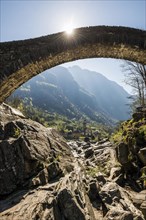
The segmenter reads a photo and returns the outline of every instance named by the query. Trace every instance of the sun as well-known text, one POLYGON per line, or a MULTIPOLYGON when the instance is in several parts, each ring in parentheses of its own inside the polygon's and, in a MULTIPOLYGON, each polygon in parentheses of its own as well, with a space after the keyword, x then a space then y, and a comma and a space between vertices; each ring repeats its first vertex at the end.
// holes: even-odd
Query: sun
POLYGON ((65 31, 67 35, 73 35, 74 31, 74 28, 72 24, 68 24, 67 26, 66 24, 65 31))
POLYGON ((71 27, 67 29, 66 32, 68 35, 74 34, 73 33, 73 28, 71 27))

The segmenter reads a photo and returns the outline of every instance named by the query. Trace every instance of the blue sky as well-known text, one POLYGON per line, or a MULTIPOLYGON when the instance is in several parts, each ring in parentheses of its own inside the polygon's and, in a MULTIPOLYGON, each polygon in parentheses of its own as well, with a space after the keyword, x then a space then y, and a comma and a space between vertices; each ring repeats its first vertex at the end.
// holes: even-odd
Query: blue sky
MULTIPOLYGON (((37 37, 54 33, 65 30, 63 29, 71 23, 72 23, 73 27, 94 26, 99 25, 106 25, 127 26, 146 30, 146 0, 101 0, 96 0, 88 1, 84 0, 80 1, 76 0, 72 1, 54 0, 55 1, 45 0, 16 0, 18 1, 10 0, 0 0, 1 5, 0 10, 1 10, 0 29, 0 42, 24 39, 37 37)), ((110 79, 115 81, 124 86, 123 82, 123 74, 121 71, 121 61, 117 60, 107 59, 87 59, 65 64, 64 66, 71 66, 75 64, 83 68, 86 68, 100 72, 110 79)))

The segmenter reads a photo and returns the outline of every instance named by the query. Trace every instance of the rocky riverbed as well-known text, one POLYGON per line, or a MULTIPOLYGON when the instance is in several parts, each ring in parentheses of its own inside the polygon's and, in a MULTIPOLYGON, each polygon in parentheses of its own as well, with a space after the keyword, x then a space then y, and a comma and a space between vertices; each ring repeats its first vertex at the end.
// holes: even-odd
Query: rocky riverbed
POLYGON ((115 147, 109 140, 103 140, 100 142, 92 144, 88 142, 78 142, 72 141, 67 143, 54 129, 44 127, 40 124, 25 118, 21 113, 4 104, 0 106, 0 220, 33 220, 90 220, 142 220, 146 219, 146 191, 142 189, 138 190, 127 183, 121 166, 117 159, 115 147))

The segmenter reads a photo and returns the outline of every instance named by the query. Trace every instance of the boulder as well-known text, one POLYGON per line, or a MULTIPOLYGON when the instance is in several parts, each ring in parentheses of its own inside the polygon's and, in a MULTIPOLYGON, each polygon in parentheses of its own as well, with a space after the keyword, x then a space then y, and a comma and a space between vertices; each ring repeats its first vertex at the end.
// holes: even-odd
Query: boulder
POLYGON ((90 199, 92 202, 95 201, 99 200, 100 199, 101 200, 99 196, 99 192, 98 194, 99 190, 99 186, 97 182, 90 182, 88 191, 88 195, 90 199))
POLYGON ((115 183, 109 182, 111 183, 107 183, 102 187, 100 193, 99 191, 100 197, 101 197, 103 202, 109 205, 111 205, 115 196, 116 197, 117 197, 119 201, 121 197, 121 194, 117 184, 115 183))
POLYGON ((86 158, 87 158, 91 157, 94 153, 94 152, 91 146, 89 149, 88 147, 88 149, 84 151, 85 157, 86 158))
POLYGON ((129 150, 127 145, 122 142, 117 146, 117 156, 119 161, 122 165, 127 163, 128 161, 129 150))
POLYGON ((97 173, 95 177, 98 182, 99 182, 100 186, 103 186, 106 182, 105 176, 100 172, 98 172, 98 175, 97 173))
MULTIPOLYGON (((65 188, 61 190, 58 194, 57 199, 57 204, 61 215, 62 214, 64 217, 64 219, 76 220, 78 219, 82 220, 86 220, 84 212, 78 204, 72 194, 72 192, 65 188)), ((59 220, 61 219, 57 219, 55 220, 59 220)))
POLYGON ((146 164, 146 147, 141 149, 140 149, 138 153, 138 155, 141 161, 145 166, 146 164))

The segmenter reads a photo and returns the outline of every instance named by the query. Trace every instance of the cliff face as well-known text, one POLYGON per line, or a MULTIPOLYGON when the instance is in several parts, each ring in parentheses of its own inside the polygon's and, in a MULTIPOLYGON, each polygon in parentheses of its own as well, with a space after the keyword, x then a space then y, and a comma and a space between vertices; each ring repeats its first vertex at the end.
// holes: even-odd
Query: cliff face
MULTIPOLYGON (((126 220, 133 219, 144 220, 143 213, 133 203, 133 197, 136 197, 140 194, 131 189, 122 188, 123 177, 121 167, 117 161, 116 156, 115 149, 109 141, 105 140, 99 143, 93 144, 82 142, 71 142, 67 143, 54 129, 49 129, 44 127, 38 123, 25 118, 21 113, 4 104, 0 106, 0 197, 0 219, 9 220, 33 219, 66 220, 98 220, 103 219, 126 220)), ((145 199, 144 190, 141 193, 141 200, 145 199)))

